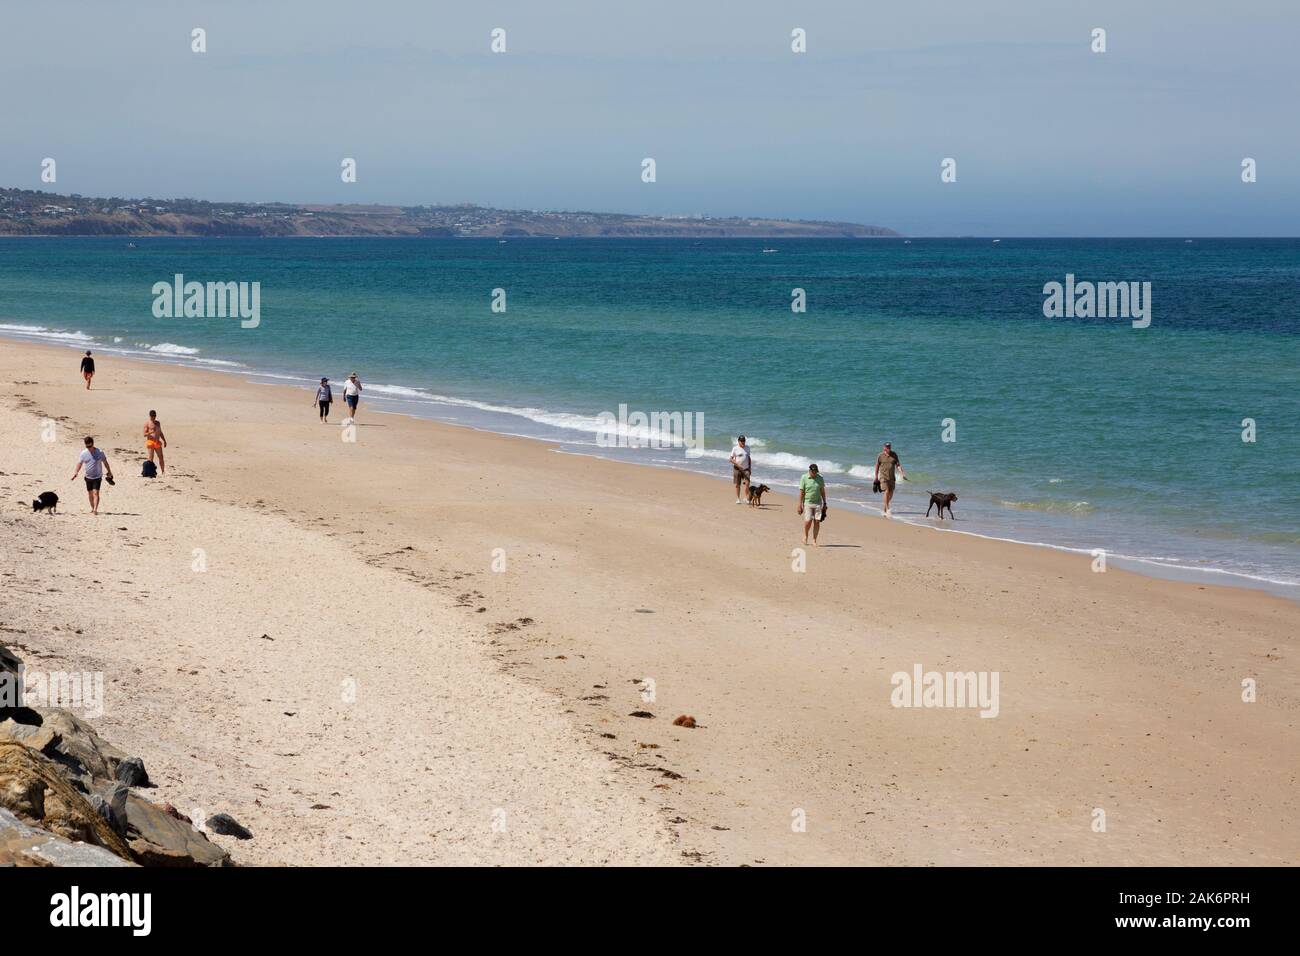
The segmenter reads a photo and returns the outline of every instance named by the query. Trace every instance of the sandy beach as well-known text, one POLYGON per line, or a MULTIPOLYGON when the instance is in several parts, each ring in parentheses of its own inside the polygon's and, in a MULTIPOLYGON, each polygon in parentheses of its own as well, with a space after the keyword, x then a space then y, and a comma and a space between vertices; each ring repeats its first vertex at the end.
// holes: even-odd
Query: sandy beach
POLYGON ((0 489, 4 497, 0 638, 34 668, 105 673, 102 734, 146 761, 160 800, 234 815, 255 834, 251 842, 215 837, 242 864, 914 864, 1209 865, 1294 864, 1299 857, 1300 605, 1261 592, 1157 580, 1114 568, 1094 574, 1091 558, 929 530, 836 510, 799 572, 800 529, 789 496, 769 495, 762 509, 736 508, 728 485, 704 477, 557 453, 552 446, 363 408, 353 442, 337 424, 318 424, 311 389, 251 384, 236 376, 101 355, 93 391, 82 388, 75 349, 0 340, 0 489), (974 707, 894 707, 892 674, 928 671, 998 674, 997 716, 984 719, 974 707), (92 518, 80 479, 69 483, 83 434, 94 434, 119 477, 92 518), (169 437, 166 478, 140 479, 141 425, 153 407, 169 437), (45 489, 61 495, 59 515, 32 514, 30 500, 45 489), (1255 681, 1257 701, 1243 702, 1242 681, 1255 681), (672 725, 684 713, 697 719, 693 730, 672 725))

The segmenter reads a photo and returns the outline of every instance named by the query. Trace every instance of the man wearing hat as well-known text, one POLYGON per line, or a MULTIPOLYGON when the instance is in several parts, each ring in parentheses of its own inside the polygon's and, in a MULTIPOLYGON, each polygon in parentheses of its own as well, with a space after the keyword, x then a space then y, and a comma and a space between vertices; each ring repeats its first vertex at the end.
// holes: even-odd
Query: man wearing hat
POLYGON ((360 394, 363 389, 357 374, 354 370, 349 376, 343 387, 344 398, 348 408, 349 417, 355 418, 360 394))
POLYGON ((804 532, 804 545, 809 544, 808 535, 811 529, 812 535, 812 544, 816 546, 820 524, 824 520, 828 505, 824 481, 816 464, 809 464, 808 473, 801 477, 799 487, 799 497, 796 510, 802 517, 804 532))

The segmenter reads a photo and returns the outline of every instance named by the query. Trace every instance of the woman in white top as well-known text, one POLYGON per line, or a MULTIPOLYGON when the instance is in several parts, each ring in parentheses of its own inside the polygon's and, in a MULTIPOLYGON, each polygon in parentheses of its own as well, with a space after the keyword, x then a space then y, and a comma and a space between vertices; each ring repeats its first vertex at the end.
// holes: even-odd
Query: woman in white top
POLYGON ((744 496, 748 498, 751 478, 751 455, 746 443, 746 438, 743 434, 737 437, 737 444, 733 447, 730 457, 730 461, 733 466, 733 481, 735 489, 737 504, 743 504, 741 486, 744 485, 744 496))

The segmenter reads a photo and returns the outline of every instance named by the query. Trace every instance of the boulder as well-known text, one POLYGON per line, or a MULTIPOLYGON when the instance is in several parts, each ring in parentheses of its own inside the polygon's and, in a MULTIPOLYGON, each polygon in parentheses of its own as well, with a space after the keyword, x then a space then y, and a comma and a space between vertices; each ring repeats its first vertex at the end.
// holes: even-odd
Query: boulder
POLYGON ((41 729, 54 731, 61 738, 53 757, 63 765, 69 774, 79 778, 87 791, 94 789, 97 781, 114 781, 117 766, 129 756, 105 741, 96 734, 90 725, 69 711, 53 708, 36 708, 42 719, 41 729))
POLYGON ((5 647, 0 644, 0 721, 6 720, 22 709, 24 684, 22 672, 22 661, 5 647))
POLYGON ((129 791, 126 802, 127 836, 132 858, 143 866, 178 866, 182 867, 231 865, 228 852, 212 843, 191 825, 169 814, 163 809, 129 791))
POLYGON ((86 843, 109 850, 125 860, 131 860, 131 852, 126 843, 49 759, 20 743, 0 740, 0 806, 30 825, 41 828, 68 841, 86 843))
POLYGON ((241 840, 247 840, 252 839, 252 833, 232 818, 228 813, 218 813, 208 818, 206 823, 207 829, 219 834, 231 836, 241 840))
POLYGON ((24 822, 9 810, 0 807, 0 867, 17 866, 21 867, 40 866, 85 867, 126 867, 136 865, 123 859, 106 849, 88 843, 72 842, 24 822))
POLYGON ((137 757, 127 757, 118 763, 115 769, 115 776, 117 780, 128 786, 134 787, 149 786, 149 779, 142 760, 137 757))
POLYGON ((97 812, 119 836, 126 837, 128 824, 126 812, 126 802, 129 791, 125 784, 119 782, 105 786, 102 790, 89 796, 88 801, 97 812))

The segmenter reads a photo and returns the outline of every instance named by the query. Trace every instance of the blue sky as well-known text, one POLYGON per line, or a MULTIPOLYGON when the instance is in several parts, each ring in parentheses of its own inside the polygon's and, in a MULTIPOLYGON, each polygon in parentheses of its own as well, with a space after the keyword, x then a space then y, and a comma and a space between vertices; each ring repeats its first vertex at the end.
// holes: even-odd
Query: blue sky
POLYGON ((922 235, 1300 235, 1300 125, 1295 120, 1300 89, 1300 4, 1292 0, 1015 0, 910 0, 889 5, 845 0, 676 2, 365 0, 47 0, 6 6, 0 41, 0 184, 37 188, 44 156, 58 161, 57 191, 99 195, 418 204, 466 201, 508 207, 853 220, 922 235), (945 156, 957 159, 957 183, 941 184, 938 165, 945 156), (1258 161, 1258 183, 1242 184, 1239 163, 1248 155, 1258 161), (358 183, 340 182, 341 158, 358 159, 358 183), (191 53, 190 30, 207 29, 208 53, 191 53), (489 52, 490 31, 505 28, 508 53, 489 52), (807 30, 808 53, 790 52, 790 31, 807 30), (1107 29, 1107 53, 1090 52, 1092 28, 1107 29), (641 158, 656 159, 658 182, 641 183, 641 158))

